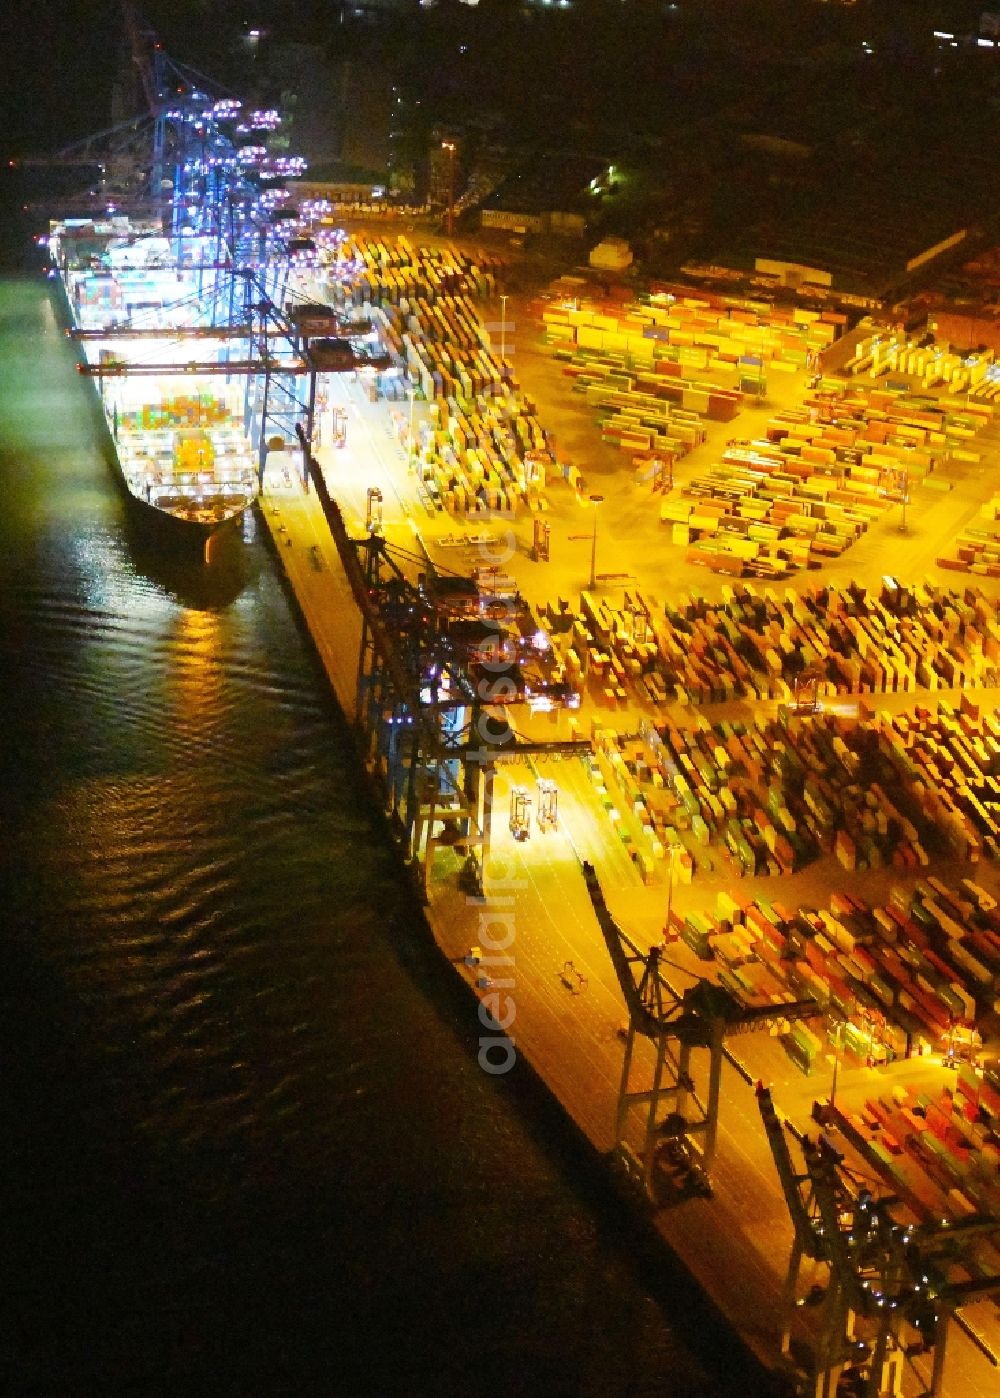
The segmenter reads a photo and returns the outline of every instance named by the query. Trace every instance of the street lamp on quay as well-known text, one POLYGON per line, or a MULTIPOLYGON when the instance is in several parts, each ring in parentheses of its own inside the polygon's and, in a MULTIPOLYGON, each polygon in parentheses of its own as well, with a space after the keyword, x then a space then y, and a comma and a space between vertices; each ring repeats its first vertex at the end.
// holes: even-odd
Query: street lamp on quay
POLYGON ((448 154, 448 199, 446 227, 448 236, 452 238, 454 231, 454 178, 456 145, 454 141, 447 140, 441 142, 441 148, 448 154))
POLYGON ((585 541, 589 536, 591 543, 591 552, 589 590, 593 591, 596 587, 597 578, 596 573, 597 523, 597 508, 603 502, 605 497, 600 494, 590 494, 588 498, 594 510, 593 528, 591 534, 572 534, 567 537, 571 541, 585 541))
POLYGON ((500 339, 500 350, 501 364, 505 364, 506 354, 506 306, 508 298, 508 294, 501 294, 500 298, 501 308, 500 339))
POLYGON ((600 494, 591 494, 589 498, 594 510, 589 588, 592 592, 596 587, 596 554, 597 542, 598 508, 604 501, 604 496, 600 494))
POLYGON ((408 428, 407 455, 407 463, 408 469, 413 470, 414 424, 414 409, 415 391, 414 387, 411 383, 408 388, 409 409, 408 428))
POLYGON ((667 873, 668 877, 666 914, 663 934, 664 940, 670 939, 671 931, 671 915, 676 861, 682 847, 678 842, 672 842, 667 845, 666 851, 668 862, 667 873))

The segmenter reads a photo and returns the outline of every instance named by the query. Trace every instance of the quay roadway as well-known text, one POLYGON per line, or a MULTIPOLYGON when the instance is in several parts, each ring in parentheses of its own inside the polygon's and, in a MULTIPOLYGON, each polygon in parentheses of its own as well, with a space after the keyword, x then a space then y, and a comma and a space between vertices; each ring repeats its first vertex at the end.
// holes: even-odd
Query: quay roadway
MULTIPOLYGON (((381 490, 383 533, 393 542, 411 551, 419 550, 417 539, 422 510, 414 495, 412 480, 405 479, 405 452, 391 432, 385 408, 372 415, 364 387, 356 374, 329 375, 329 404, 319 416, 319 443, 316 454, 323 464, 328 483, 343 508, 349 534, 360 537, 365 533, 369 487, 381 490), (334 409, 347 413, 346 441, 342 447, 332 446, 334 409)), ((427 413, 424 404, 414 404, 415 431, 427 413)))
MULTIPOLYGON (((534 834, 526 845, 511 840, 506 824, 510 781, 534 788, 533 772, 501 766, 495 792, 494 853, 487 893, 500 898, 505 867, 526 886, 516 891, 513 955, 516 1043, 600 1151, 610 1146, 621 1061, 624 1005, 578 869, 578 853, 593 855, 613 913, 636 941, 658 937, 665 909, 665 882, 645 889, 614 836, 578 760, 539 766, 560 788, 560 830, 534 834)), ((714 1200, 690 1200, 657 1216, 664 1235, 764 1360, 774 1361, 779 1290, 792 1234, 751 1089, 729 1068, 725 1070, 714 1200)), ((589 542, 571 544, 562 534, 587 533, 593 516, 559 480, 546 491, 553 530, 553 562, 535 565, 528 557, 532 517, 525 511, 513 521, 427 515, 384 405, 369 403, 350 381, 336 383, 348 407, 348 455, 322 446, 318 454, 334 493, 344 500, 350 523, 363 528, 366 490, 373 484, 383 490, 386 534, 409 549, 418 535, 446 567, 458 556, 476 562, 477 546, 464 553, 441 543, 442 537, 488 529, 500 535, 512 523, 518 551, 504 566, 534 602, 562 595, 576 602, 589 572, 589 542)), ((317 502, 271 459, 265 482, 263 516, 346 713, 353 713, 359 628, 357 616, 317 502)), ((730 580, 683 564, 683 552, 665 544, 656 495, 633 484, 627 458, 600 443, 590 413, 576 427, 592 446, 589 460, 578 459, 591 487, 607 496, 598 523, 598 572, 641 567, 640 586, 661 598, 685 588, 717 596, 730 580)), ((989 457, 981 467, 943 466, 957 488, 945 495, 915 488, 907 536, 899 536, 894 510, 824 572, 799 575, 791 586, 855 577, 875 588, 886 571, 911 582, 896 545, 915 562, 951 550, 951 534, 990 493, 988 477, 996 459, 995 428, 990 431, 989 457)), ((673 907, 712 907, 717 887, 774 897, 784 903, 823 902, 830 888, 849 886, 863 896, 881 896, 901 877, 892 870, 849 875, 829 861, 790 878, 735 882, 719 850, 690 886, 675 885, 673 907)), ((457 890, 455 853, 440 850, 429 916, 439 944, 473 986, 478 972, 463 962, 470 947, 481 943, 479 910, 457 890)), ((740 1057, 774 1087, 779 1108, 791 1103, 803 1125, 813 1097, 829 1089, 799 1076, 775 1043, 762 1033, 736 1041, 740 1057)), ((956 1330, 950 1342, 946 1380, 949 1395, 992 1392, 997 1375, 956 1330)), ((514 367, 549 422, 544 403, 517 330, 514 367)), ((518 724, 566 737, 570 716, 518 714, 518 724)), ((862 1068, 838 1078, 838 1101, 882 1078, 862 1068)), ((713 426, 716 440, 756 435, 748 417, 713 426)), ((714 458, 706 445, 677 465, 676 478, 708 468, 714 458)), ((991 587, 983 580, 949 572, 940 578, 949 588, 991 587)), ((565 416, 555 420, 559 456, 572 441, 565 416)), ((972 876, 996 892, 997 877, 981 863, 972 876)), ((592 715, 606 713, 589 706, 572 718, 588 734, 592 715)), ((700 968, 681 944, 671 944, 670 958, 700 968)), ((922 701, 918 694, 891 697, 904 705, 922 701)), ((407 412, 406 400, 389 411, 407 412)), ((564 413, 582 414, 574 402, 564 413)))
POLYGON ((345 716, 353 722, 361 624, 359 613, 316 496, 304 493, 292 470, 285 466, 283 453, 270 453, 265 471, 260 509, 320 658, 330 678, 345 716))
MULTIPOLYGON (((503 880, 516 880, 509 965, 492 969, 493 980, 511 979, 516 1020, 511 1029, 519 1053, 527 1057, 600 1152, 613 1144, 613 1115, 623 1047, 618 1032, 624 1016, 623 1002, 579 870, 579 859, 563 828, 519 845, 496 819, 497 842, 486 898, 505 899, 503 880), (563 976, 570 960, 584 980, 563 976)), ((731 1201, 728 1190, 728 1131, 724 1122, 719 1185, 715 1201, 692 1201, 664 1218, 662 1231, 700 1281, 764 1361, 773 1358, 778 1287, 792 1231, 766 1159, 761 1157, 750 1182, 731 1201), (750 1239, 766 1215, 766 1238, 750 1239)), ((264 482, 263 516, 345 712, 352 712, 357 651, 355 614, 338 561, 321 542, 325 526, 315 496, 286 481, 273 462, 264 482), (317 571, 310 557, 314 543, 321 549, 322 568, 317 571)), ((502 933, 482 926, 483 910, 459 891, 455 878, 445 877, 432 885, 429 919, 441 949, 473 986, 481 969, 464 965, 469 948, 502 933)), ((495 797, 496 811, 506 811, 510 775, 501 767, 495 797)), ((755 1105, 748 1095, 746 1120, 738 1123, 737 1137, 753 1132, 755 1105)), ((454 852, 444 848, 438 855, 439 866, 457 871, 454 852)), ((732 1158, 742 1161, 747 1148, 740 1144, 732 1158)), ((727 1076, 726 1117, 730 1110, 730 1072, 727 1076)))

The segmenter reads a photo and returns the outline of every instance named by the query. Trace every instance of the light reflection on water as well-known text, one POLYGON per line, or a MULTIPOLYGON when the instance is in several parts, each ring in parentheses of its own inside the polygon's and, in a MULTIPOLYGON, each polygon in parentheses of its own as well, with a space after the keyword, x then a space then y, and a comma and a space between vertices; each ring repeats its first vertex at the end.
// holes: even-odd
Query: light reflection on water
POLYGON ((355 784, 348 746, 262 545, 237 539, 212 570, 163 552, 131 522, 102 455, 89 404, 44 292, 30 282, 0 282, 0 656, 6 697, 0 759, 0 898, 5 974, 0 981, 0 1046, 4 1060, 5 1218, 18 1220, 8 1257, 17 1278, 17 1392, 195 1392, 211 1370, 216 1391, 254 1394, 469 1393, 475 1374, 508 1393, 678 1395, 751 1394, 746 1367, 728 1387, 722 1375, 743 1358, 659 1259, 633 1266, 617 1234, 621 1219, 592 1212, 576 1191, 572 1149, 529 1088, 487 1080, 475 1067, 475 1016, 418 934, 418 920, 355 784))

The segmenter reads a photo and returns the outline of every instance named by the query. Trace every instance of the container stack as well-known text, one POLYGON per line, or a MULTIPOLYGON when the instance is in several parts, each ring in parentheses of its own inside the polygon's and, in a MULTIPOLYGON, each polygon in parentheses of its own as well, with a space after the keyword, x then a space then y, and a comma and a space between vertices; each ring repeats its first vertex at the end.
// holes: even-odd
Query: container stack
POLYGON ((934 712, 921 706, 914 711, 881 718, 882 738, 891 754, 911 777, 913 789, 960 857, 975 861, 983 850, 995 858, 1000 856, 1000 717, 997 712, 980 714, 979 707, 963 696, 959 708, 940 702, 934 712))
POLYGON ((573 381, 573 385, 599 413, 603 437, 631 453, 645 457, 669 453, 674 460, 704 439, 703 419, 728 422, 738 414, 745 392, 763 393, 768 370, 792 372, 811 366, 841 331, 844 317, 713 296, 695 295, 682 288, 623 302, 591 300, 582 284, 566 278, 540 308, 546 338, 573 381))
POLYGON ((110 323, 113 316, 120 316, 124 314, 126 298, 124 288, 119 278, 113 274, 89 271, 85 273, 69 273, 67 290, 73 307, 75 321, 82 329, 100 328, 110 323))
POLYGON ((430 430, 422 436, 416 466, 425 491, 451 513, 462 514, 486 511, 514 514, 523 500, 532 505, 539 500, 553 462, 548 442, 535 414, 515 389, 499 395, 460 401, 452 399, 432 403, 430 430))
POLYGON ((464 296, 445 295, 432 302, 419 297, 402 297, 399 304, 372 308, 371 316, 383 342, 404 367, 409 381, 418 386, 424 399, 456 398, 466 400, 500 391, 503 378, 502 369, 490 350, 488 335, 469 299, 464 296))
MULTIPOLYGON (((661 520, 670 525, 672 542, 690 548, 688 559, 737 577, 763 570, 769 577, 803 567, 821 566, 824 560, 841 553, 892 505, 898 505, 918 483, 948 490, 948 477, 933 474, 938 459, 979 461, 970 445, 991 416, 992 409, 896 391, 832 387, 824 380, 802 408, 778 413, 768 421, 765 441, 732 441, 718 464, 688 481, 680 494, 661 503, 661 520)), ((983 552, 981 574, 1000 557, 989 552, 989 541, 966 541, 957 566, 974 565, 976 549, 983 552)))
POLYGON ((939 557, 936 561, 938 565, 946 569, 992 578, 1000 577, 1000 495, 994 494, 980 509, 973 523, 967 526, 957 540, 957 552, 955 557, 939 557))
POLYGON ((701 418, 726 422, 731 421, 741 406, 742 394, 738 391, 695 381, 679 372, 673 361, 650 359, 648 368, 636 364, 633 355, 616 355, 594 349, 578 349, 571 356, 564 371, 571 380, 574 391, 584 394, 588 405, 603 413, 612 408, 622 415, 630 412, 668 419, 673 409, 678 421, 688 420, 697 425, 701 418))
POLYGON ((1000 1119, 1000 1093, 995 1073, 962 1065, 954 1086, 944 1086, 933 1092, 919 1092, 902 1085, 880 1095, 869 1097, 859 1113, 835 1109, 833 1120, 849 1141, 921 1218, 959 1222, 978 1214, 993 1215, 1000 1206, 1000 1151, 995 1138, 1000 1119))
POLYGON ((635 756, 633 789, 628 794, 631 805, 641 800, 654 833, 669 825, 690 832, 697 845, 725 844, 737 876, 779 875, 797 870, 821 854, 832 855, 847 869, 893 867, 916 870, 928 863, 924 845, 935 829, 904 788, 896 795, 895 772, 887 755, 879 768, 873 768, 872 733, 862 726, 827 716, 809 723, 770 721, 754 725, 700 722, 684 730, 672 724, 645 727, 642 737, 645 750, 635 756), (872 770, 884 771, 885 785, 871 777, 872 770))
POLYGON ((620 605, 584 594, 578 611, 564 601, 542 612, 540 619, 573 687, 579 692, 590 682, 594 700, 613 706, 635 701, 657 709, 672 703, 703 704, 737 699, 806 701, 839 695, 897 693, 1000 685, 1000 602, 973 588, 960 593, 927 585, 907 589, 888 577, 877 595, 857 586, 816 588, 800 593, 787 588, 780 599, 768 588, 762 594, 744 582, 725 588, 720 602, 683 597, 662 609, 642 592, 624 593, 620 605))
POLYGON ((845 387, 824 379, 806 400, 802 413, 778 414, 769 425, 767 437, 778 442, 787 433, 782 424, 808 421, 822 428, 821 439, 837 449, 839 455, 864 453, 872 457, 873 463, 887 468, 904 464, 917 475, 921 470, 925 452, 933 459, 943 453, 975 463, 979 456, 968 451, 977 435, 992 421, 995 411, 991 405, 947 396, 928 396, 910 391, 904 386, 871 389, 855 383, 845 387), (838 440, 843 433, 850 434, 851 440, 838 440))
POLYGON ((739 969, 743 983, 775 986, 796 996, 812 998, 829 1011, 837 1048, 865 1062, 880 1063, 917 1053, 969 1054, 982 1046, 981 1022, 992 1013, 996 986, 996 950, 992 981, 970 972, 962 962, 959 918, 972 919, 964 937, 997 938, 1000 926, 994 910, 982 912, 959 890, 929 879, 918 882, 912 892, 895 887, 887 904, 870 906, 852 894, 832 894, 829 909, 800 908, 795 913, 760 898, 741 906, 727 894, 727 907, 717 907, 715 920, 701 914, 702 950, 728 970, 739 969), (744 970, 755 961, 767 969, 769 982, 744 970))
POLYGON ((542 317, 548 341, 564 350, 577 348, 627 356, 633 363, 650 365, 656 358, 674 374, 718 372, 732 379, 742 364, 766 365, 780 372, 806 368, 813 356, 828 348, 843 329, 844 317, 837 313, 819 313, 801 308, 786 308, 677 287, 623 303, 594 302, 579 285, 555 288, 555 297, 543 306, 542 317))
POLYGON ((404 298, 416 296, 435 301, 441 295, 462 294, 484 298, 495 294, 499 259, 481 252, 474 258, 451 248, 414 247, 403 235, 395 237, 373 238, 353 236, 339 242, 325 254, 326 292, 332 304, 352 304, 358 307, 396 305, 404 298))
MULTIPOLYGON (((664 860, 665 844, 678 842, 675 828, 669 823, 674 803, 653 799, 651 782, 647 791, 648 764, 642 743, 634 739, 626 739, 610 730, 594 727, 594 755, 589 762, 594 786, 617 835, 635 864, 644 884, 659 879, 664 860)), ((675 877, 682 882, 691 880, 691 859, 685 852, 675 868, 675 877)))
POLYGON ((143 404, 137 410, 120 413, 120 428, 127 432, 144 432, 175 428, 192 428, 213 426, 229 421, 231 414, 227 401, 210 393, 193 394, 189 393, 164 398, 154 403, 143 404))
POLYGON ((671 542, 688 548, 687 559, 737 577, 766 565, 769 576, 781 576, 803 567, 816 567, 847 549, 884 512, 888 502, 878 486, 878 473, 859 465, 844 468, 839 477, 763 443, 732 443, 718 465, 689 480, 678 495, 665 498, 660 507, 661 522, 671 526, 671 542))
MULTIPOLYGON (((937 389, 970 395, 981 404, 995 401, 1000 394, 1000 369, 991 350, 983 349, 974 354, 959 354, 939 345, 919 343, 898 332, 871 335, 860 341, 854 354, 844 367, 846 373, 853 375, 867 374, 871 378, 894 375, 910 380, 916 378, 924 392, 937 389)), ((910 388, 908 381, 900 387, 910 388)))
MULTIPOLYGON (((377 328, 383 344, 432 412, 429 426, 420 430, 415 442, 419 492, 428 511, 443 510, 459 515, 486 512, 513 514, 522 502, 538 506, 554 457, 534 410, 493 352, 490 336, 473 301, 494 294, 498 260, 481 256, 474 259, 451 249, 415 248, 402 236, 395 239, 350 238, 339 242, 328 258, 329 293, 335 303, 358 308, 377 328)), ((404 433, 403 419, 397 419, 397 432, 404 433)))

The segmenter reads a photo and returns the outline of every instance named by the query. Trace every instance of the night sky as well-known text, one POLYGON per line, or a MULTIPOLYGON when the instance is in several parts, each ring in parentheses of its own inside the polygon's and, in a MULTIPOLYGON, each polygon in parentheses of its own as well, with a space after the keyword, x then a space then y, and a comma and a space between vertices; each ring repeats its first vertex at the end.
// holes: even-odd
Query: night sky
POLYGON ((98 0, 57 0, 50 6, 23 0, 8 0, 4 7, 4 39, 0 47, 3 111, 0 141, 5 154, 49 150, 109 125, 109 96, 120 29, 118 6, 98 0))
MULTIPOLYGON (((12 154, 52 151, 110 125, 111 85, 122 55, 124 32, 121 5, 115 0, 7 0, 3 7, 3 40, 0 46, 0 149, 7 160, 12 154)), ((213 74, 212 50, 244 20, 253 23, 256 12, 269 7, 226 0, 155 0, 136 9, 161 37, 169 51, 213 74)))

